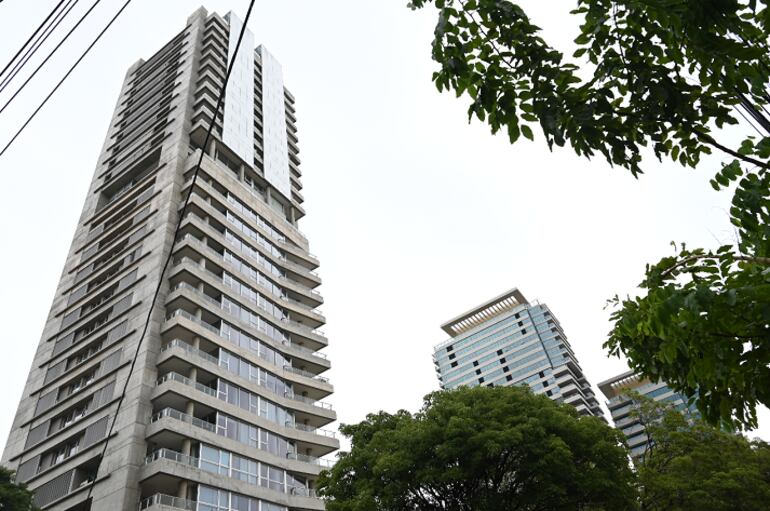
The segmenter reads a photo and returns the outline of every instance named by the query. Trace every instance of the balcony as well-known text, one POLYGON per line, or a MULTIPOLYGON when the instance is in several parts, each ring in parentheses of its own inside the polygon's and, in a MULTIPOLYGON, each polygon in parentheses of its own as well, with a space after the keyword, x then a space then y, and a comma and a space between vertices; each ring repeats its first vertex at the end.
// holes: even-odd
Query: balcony
POLYGON ((198 502, 178 497, 174 497, 166 494, 156 494, 141 501, 139 507, 140 511, 146 509, 154 511, 158 511, 169 508, 190 511, 198 511, 198 502))
MULTIPOLYGON (((176 252, 179 252, 183 243, 187 243, 197 252, 214 261, 217 261, 220 266, 230 268, 236 273, 241 274, 241 270, 234 266, 223 258, 222 251, 226 248, 233 253, 237 253, 237 248, 231 248, 231 245, 220 242, 215 239, 211 239, 215 244, 220 246, 221 249, 212 248, 208 243, 203 241, 196 236, 188 232, 179 236, 179 246, 176 252)), ((259 261, 250 260, 248 264, 261 267, 253 269, 258 269, 283 286, 286 291, 292 292, 303 298, 307 298, 313 305, 307 305, 300 301, 289 299, 293 302, 303 305, 310 311, 314 308, 323 303, 323 299, 320 293, 296 281, 271 273, 270 269, 261 264, 259 261)), ((188 217, 191 219, 200 218, 191 213, 188 217)), ((205 231, 202 235, 209 236, 205 231)), ((183 224, 182 231, 187 226, 183 224)))
MULTIPOLYGON (((313 328, 285 317, 275 316, 269 311, 261 307, 257 304, 249 303, 249 309, 257 308, 260 312, 257 314, 266 315, 274 322, 290 332, 292 331, 302 333, 305 337, 316 341, 319 336, 325 338, 325 333, 317 328, 313 328)), ((185 282, 180 282, 170 290, 169 295, 173 294, 175 291, 182 290, 193 294, 221 310, 223 314, 231 315, 222 308, 220 302, 194 286, 185 282)), ((326 360, 327 356, 323 353, 305 347, 289 340, 282 343, 289 346, 293 349, 305 354, 326 360)), ((220 280, 223 278, 208 270, 204 269, 202 270, 220 280)), ((182 261, 190 262, 190 259, 182 258, 182 261)), ((174 300, 170 299, 166 302, 169 303, 174 300)), ((232 295, 238 298, 238 295, 232 295)), ((222 291, 218 290, 223 295, 222 291)))
MULTIPOLYGON (((177 309, 166 316, 166 322, 178 317, 183 318, 196 324, 216 335, 217 338, 226 340, 228 344, 232 344, 229 340, 221 335, 220 329, 210 324, 203 320, 196 317, 188 312, 181 309, 177 309)), ((285 372, 302 376, 319 382, 328 384, 329 382, 328 378, 300 369, 285 365, 282 369, 285 372)))
MULTIPOLYGON (((166 448, 160 448, 145 458, 144 466, 149 466, 161 462, 169 462, 173 464, 182 465, 205 471, 201 466, 201 459, 191 456, 166 448)), ((282 493, 289 495, 308 498, 318 498, 314 489, 301 486, 288 486, 285 492, 280 491, 263 487, 263 491, 282 493)), ((225 477, 232 478, 232 476, 219 473, 225 477)))
MULTIPOLYGON (((183 423, 192 425, 194 427, 216 435, 220 438, 227 438, 217 431, 216 425, 205 420, 184 413, 172 408, 165 408, 152 415, 150 420, 150 424, 156 423, 164 419, 169 419, 183 423)), ((335 465, 333 461, 305 454, 288 452, 285 459, 291 460, 321 468, 329 468, 335 465)), ((268 451, 241 443, 236 440, 228 439, 247 449, 254 449, 273 456, 277 459, 281 459, 280 457, 268 451)), ((292 466, 284 467, 284 469, 307 473, 301 465, 292 466)), ((151 432, 151 436, 157 434, 157 432, 151 432)), ((216 446, 219 442, 213 442, 216 446)), ((338 444, 335 449, 339 447, 338 444)))
MULTIPOLYGON (((199 370, 213 372, 219 369, 223 369, 218 358, 179 339, 175 339, 160 347, 161 359, 158 363, 159 367, 170 367, 179 370, 187 369, 196 360, 190 360, 190 356, 200 360, 199 370), (174 350, 179 350, 180 354, 176 355, 179 363, 169 364, 165 362, 172 357, 163 355, 174 350), (216 367, 206 368, 207 363, 216 367)), ((302 405, 294 410, 319 416, 324 418, 323 424, 333 421, 336 417, 330 404, 308 396, 300 395, 296 391, 283 394, 276 393, 262 382, 255 382, 244 378, 228 370, 236 382, 242 380, 251 385, 255 384, 272 393, 279 402, 283 399, 313 407, 311 410, 302 405)))
MULTIPOLYGON (((267 345, 276 348, 283 353, 300 359, 314 366, 313 369, 322 372, 330 368, 330 364, 326 355, 291 341, 290 337, 284 334, 272 336, 257 328, 253 324, 223 308, 218 301, 186 283, 182 282, 173 288, 166 302, 167 306, 173 306, 183 298, 196 309, 202 305, 210 310, 209 314, 215 318, 225 318, 230 323, 236 326, 241 330, 256 338, 267 337, 267 345), (258 332, 255 336, 254 331, 258 332)), ((299 329, 275 318, 274 323, 281 326, 283 330, 296 333, 299 329)))
MULTIPOLYGON (((217 390, 213 388, 192 380, 180 374, 171 371, 158 379, 155 384, 159 387, 168 382, 176 382, 196 390, 214 398, 227 402, 229 402, 223 399, 217 390)), ((291 429, 322 436, 333 439, 336 438, 335 432, 318 428, 308 425, 297 423, 293 421, 286 421, 285 423, 279 424, 291 429)), ((186 393, 184 397, 189 397, 186 393)))
MULTIPOLYGON (((303 287, 299 284, 284 277, 273 274, 268 271, 259 271, 272 280, 281 284, 281 294, 277 294, 274 290, 265 287, 263 283, 259 282, 243 272, 241 268, 226 259, 220 251, 211 247, 207 243, 190 233, 186 233, 179 237, 176 254, 194 252, 205 258, 214 265, 239 277, 258 291, 276 301, 290 313, 304 317, 309 322, 319 326, 325 323, 325 318, 321 312, 315 308, 323 301, 319 292, 303 287), (298 293, 303 297, 307 296, 312 299, 313 306, 302 301, 289 297, 287 291, 298 293), (185 245, 189 246, 189 250, 185 250, 185 245)), ((186 256, 181 256, 176 261, 186 260, 200 266, 197 261, 186 256)), ((207 271, 218 280, 222 278, 221 274, 207 271)), ((258 268, 252 268, 255 272, 258 268)))

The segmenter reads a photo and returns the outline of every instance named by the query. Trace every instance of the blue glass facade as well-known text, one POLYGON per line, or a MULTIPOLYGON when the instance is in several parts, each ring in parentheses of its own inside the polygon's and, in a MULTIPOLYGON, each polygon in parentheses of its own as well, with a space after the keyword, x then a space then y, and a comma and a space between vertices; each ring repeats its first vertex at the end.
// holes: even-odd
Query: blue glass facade
POLYGON ((435 347, 433 357, 441 388, 450 389, 465 386, 485 385, 490 386, 527 385, 535 392, 545 394, 555 400, 568 402, 575 405, 581 413, 601 415, 598 402, 584 377, 561 326, 545 304, 514 303, 506 298, 504 309, 496 304, 489 305, 496 314, 485 313, 482 308, 480 315, 484 320, 469 323, 467 317, 461 320, 462 324, 472 327, 435 347))
POLYGON ((635 407, 634 402, 628 397, 627 393, 633 391, 661 403, 667 404, 691 418, 700 416, 694 404, 690 404, 685 396, 673 390, 662 382, 653 383, 629 371, 609 380, 600 383, 599 387, 608 399, 607 405, 610 411, 615 427, 621 430, 626 437, 627 444, 630 449, 632 457, 636 459, 642 456, 647 448, 649 440, 644 428, 636 417, 631 413, 635 407))

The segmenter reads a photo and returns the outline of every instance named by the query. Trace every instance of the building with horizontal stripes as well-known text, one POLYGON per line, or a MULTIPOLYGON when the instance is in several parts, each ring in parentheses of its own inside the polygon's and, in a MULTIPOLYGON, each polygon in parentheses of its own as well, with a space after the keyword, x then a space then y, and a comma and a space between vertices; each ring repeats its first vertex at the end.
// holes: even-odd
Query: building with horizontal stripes
POLYGON ((530 304, 518 289, 514 288, 459 315, 440 327, 451 337, 434 348, 433 360, 442 389, 482 385, 491 386, 528 385, 536 394, 543 394, 556 401, 572 404, 583 415, 603 416, 598 402, 557 319, 545 304, 530 304))
POLYGON ((684 414, 687 418, 694 419, 700 416, 695 405, 689 403, 687 398, 680 393, 676 392, 663 382, 654 382, 630 370, 599 383, 600 389, 607 399, 607 406, 610 412, 615 427, 621 430, 625 436, 633 459, 637 459, 642 456, 649 445, 651 440, 639 418, 633 412, 636 406, 630 393, 634 392, 670 407, 684 414))
POLYGON ((231 13, 224 17, 201 8, 192 14, 182 30, 149 59, 136 62, 128 70, 2 458, 2 464, 16 470, 16 478, 35 491, 35 503, 44 510, 145 510, 175 509, 277 511, 324 509, 323 502, 314 494, 317 477, 339 445, 334 433, 323 428, 337 418, 325 399, 334 389, 324 374, 330 367, 322 325, 319 264, 298 224, 304 214, 294 97, 284 86, 280 62, 246 30, 237 58, 233 59, 242 22, 231 13), (222 107, 215 116, 217 99, 231 61, 235 60, 222 107), (184 201, 191 191, 189 204, 181 217, 184 201), (210 143, 203 144, 212 122, 210 143), (202 156, 197 181, 192 178, 202 156))

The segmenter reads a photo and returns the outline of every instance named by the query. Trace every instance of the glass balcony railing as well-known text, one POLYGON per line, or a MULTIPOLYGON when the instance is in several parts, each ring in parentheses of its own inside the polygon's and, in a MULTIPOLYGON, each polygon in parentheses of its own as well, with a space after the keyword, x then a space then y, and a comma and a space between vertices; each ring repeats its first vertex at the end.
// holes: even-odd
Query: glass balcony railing
MULTIPOLYGON (((165 418, 169 418, 190 424, 196 427, 218 434, 216 425, 201 419, 189 415, 172 408, 165 408, 151 416, 150 422, 153 423, 165 418)), ((334 465, 332 461, 298 453, 288 452, 285 458, 328 468, 334 465)))
MULTIPOLYGON (((325 341, 325 333, 319 329, 315 329, 291 320, 278 317, 271 314, 276 320, 285 322, 295 327, 307 335, 312 338, 319 336, 325 341)), ((200 263, 188 257, 182 257, 174 261, 174 266, 187 263, 193 265, 219 282, 223 279, 221 276, 201 266, 200 263)), ((270 295, 281 301, 289 302, 300 305, 310 313, 321 314, 310 307, 295 300, 288 298, 272 294, 270 295)), ((186 239, 190 238, 195 240, 199 243, 202 243, 198 239, 188 234, 181 239, 186 239)), ((229 265, 227 261, 224 262, 229 265)), ((262 309, 269 313, 269 311, 262 309)))
MULTIPOLYGON (((197 288, 185 282, 181 282, 169 290, 172 292, 180 289, 184 289, 199 296, 224 312, 230 314, 222 308, 220 302, 201 291, 197 288)), ((275 320, 311 335, 325 335, 322 331, 312 328, 287 318, 272 316, 275 320)), ((294 349, 307 354, 324 359, 328 359, 326 355, 288 341, 282 341, 282 344, 289 346, 294 349)), ((215 276, 216 274, 203 270, 215 276)), ((216 277, 219 279, 222 277, 216 277)))
MULTIPOLYGON (((180 374, 173 372, 169 372, 157 380, 156 384, 159 386, 168 381, 174 381, 190 387, 196 390, 218 399, 224 400, 216 389, 215 389, 194 381, 180 374)), ((336 438, 335 432, 314 427, 292 421, 285 421, 284 425, 285 427, 315 434, 331 438, 336 438)))
POLYGON ((193 388, 199 391, 216 398, 218 397, 217 390, 194 381, 180 374, 174 372, 170 372, 157 379, 156 384, 159 386, 168 381, 174 381, 193 388))
POLYGON ((207 421, 189 415, 172 408, 164 408, 152 416, 150 422, 153 423, 165 418, 169 418, 190 424, 196 427, 212 432, 216 432, 216 425, 207 421))
MULTIPOLYGON (((208 302, 219 310, 217 311, 241 321, 240 316, 234 315, 222 307, 219 301, 216 300, 192 286, 186 283, 181 283, 170 290, 172 292, 180 289, 184 289, 199 296, 204 300, 208 302)), ((327 360, 327 355, 297 344, 285 339, 274 339, 275 342, 287 347, 291 350, 304 356, 316 357, 320 359, 327 360)), ((168 315, 166 319, 168 320, 172 319, 172 315, 179 314, 194 321, 198 321, 198 318, 183 310, 179 309, 168 315)), ((209 323, 202 322, 205 328, 209 323)), ((217 328, 212 326, 213 330, 218 332, 217 328)))
POLYGON ((157 494, 142 500, 138 509, 143 510, 154 506, 163 507, 167 507, 189 511, 198 511, 198 502, 195 501, 163 494, 157 494))
MULTIPOLYGON (((169 349, 175 348, 179 348, 186 351, 191 354, 216 365, 221 365, 218 358, 210 354, 198 349, 179 339, 174 339, 161 347, 161 353, 169 349)), ((311 398, 291 393, 292 394, 275 394, 282 397, 307 404, 326 410, 332 410, 333 408, 331 404, 315 400, 311 398)), ((259 384, 264 388, 274 393, 270 388, 264 385, 259 384)))
MULTIPOLYGON (((165 448, 161 448, 146 456, 144 464, 149 465, 161 460, 165 460, 184 465, 201 469, 201 459, 165 448)), ((305 486, 287 486, 286 491, 274 490, 280 493, 287 493, 291 495, 313 498, 318 498, 314 489, 303 487, 305 486)))
POLYGON ((296 460, 302 462, 309 463, 326 468, 331 468, 335 464, 331 460, 327 460, 322 458, 318 458, 298 453, 288 453, 286 458, 296 460))

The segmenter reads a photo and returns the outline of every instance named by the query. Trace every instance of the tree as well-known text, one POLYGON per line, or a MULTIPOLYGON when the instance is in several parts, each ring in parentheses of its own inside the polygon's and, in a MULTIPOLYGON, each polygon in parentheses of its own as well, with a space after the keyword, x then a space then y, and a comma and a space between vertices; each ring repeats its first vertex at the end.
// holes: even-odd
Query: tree
POLYGON ((38 509, 33 506, 33 493, 22 483, 16 483, 14 480, 14 472, 4 467, 0 466, 0 510, 5 511, 34 511, 38 509))
POLYGON ((715 428, 700 421, 688 422, 681 413, 645 398, 639 400, 647 418, 656 418, 646 423, 645 428, 652 441, 637 467, 639 480, 641 507, 643 511, 687 511, 696 509, 706 511, 758 511, 767 509, 767 503, 770 499, 770 444, 758 440, 750 441, 743 436, 715 428))
POLYGON ((432 77, 439 91, 452 90, 471 99, 468 114, 488 123, 493 133, 505 129, 512 144, 521 136, 534 139, 532 125, 538 124, 549 148, 569 144, 578 155, 589 157, 600 154, 612 165, 623 167, 638 177, 645 147, 659 159, 668 157, 684 166, 697 167, 703 155, 718 151, 726 158, 710 182, 716 190, 736 186, 729 217, 736 230, 736 240, 715 250, 678 248, 673 255, 647 267, 640 298, 614 299, 613 329, 605 346, 612 355, 626 355, 632 368, 654 380, 665 380, 676 390, 697 400, 701 413, 710 423, 729 422, 742 426, 755 427, 757 403, 770 405, 770 158, 770 118, 767 113, 770 72, 770 11, 767 0, 578 0, 574 14, 582 18, 572 61, 546 43, 520 6, 504 0, 414 0, 409 4, 414 10, 433 3, 439 12, 431 54, 440 67, 432 77), (736 112, 751 119, 763 136, 747 137, 739 147, 730 147, 713 129, 737 123, 736 112))
POLYGON ((416 415, 403 410, 393 414, 382 412, 371 414, 359 424, 341 426, 340 431, 351 439, 351 452, 341 453, 333 469, 321 473, 319 488, 329 511, 474 510, 496 511, 575 510, 618 510, 635 509, 635 488, 621 434, 596 417, 579 417, 574 408, 554 402, 544 396, 535 396, 525 387, 478 387, 436 392, 425 397, 423 408, 416 415))

